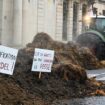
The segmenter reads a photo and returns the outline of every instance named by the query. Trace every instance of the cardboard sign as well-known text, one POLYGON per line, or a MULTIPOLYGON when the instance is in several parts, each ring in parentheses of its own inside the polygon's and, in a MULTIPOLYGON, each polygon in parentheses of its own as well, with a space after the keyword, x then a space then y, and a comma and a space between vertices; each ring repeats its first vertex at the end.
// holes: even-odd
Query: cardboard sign
POLYGON ((54 55, 54 51, 53 50, 49 50, 43 49, 35 48, 35 52, 33 61, 32 70, 33 71, 46 72, 51 72, 51 68, 53 61, 54 55))
POLYGON ((16 49, 11 48, 0 45, 0 73, 2 73, 12 75, 13 73, 14 68, 17 56, 18 52, 18 50, 16 49))

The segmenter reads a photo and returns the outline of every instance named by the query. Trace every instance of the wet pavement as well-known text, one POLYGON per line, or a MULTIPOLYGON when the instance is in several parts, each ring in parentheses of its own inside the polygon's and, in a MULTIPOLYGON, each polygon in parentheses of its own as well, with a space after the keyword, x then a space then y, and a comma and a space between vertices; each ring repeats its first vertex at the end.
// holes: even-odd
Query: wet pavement
POLYGON ((101 81, 105 81, 105 69, 99 69, 97 70, 86 70, 87 74, 87 75, 89 78, 94 77, 96 77, 96 80, 101 81))
MULTIPOLYGON (((54 101, 52 105, 105 105, 105 96, 96 96, 98 97, 92 96, 94 97, 79 98, 76 98, 68 100, 60 100, 58 101, 59 100, 54 101)), ((105 69, 101 69, 97 70, 86 70, 88 77, 92 77, 96 76, 96 80, 105 82, 105 69)))
POLYGON ((101 96, 100 98, 99 96, 97 97, 83 98, 78 98, 67 100, 61 100, 53 102, 53 104, 51 105, 105 105, 105 97, 101 96))

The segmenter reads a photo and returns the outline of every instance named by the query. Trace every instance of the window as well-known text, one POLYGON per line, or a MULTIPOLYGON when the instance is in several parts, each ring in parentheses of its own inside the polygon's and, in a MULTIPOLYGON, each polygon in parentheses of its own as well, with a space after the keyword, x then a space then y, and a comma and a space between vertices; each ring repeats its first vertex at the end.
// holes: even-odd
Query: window
POLYGON ((99 0, 100 2, 105 3, 105 0, 99 0))
POLYGON ((93 8, 93 13, 94 15, 97 14, 97 8, 93 8))
POLYGON ((105 10, 103 10, 103 14, 105 17, 105 10))

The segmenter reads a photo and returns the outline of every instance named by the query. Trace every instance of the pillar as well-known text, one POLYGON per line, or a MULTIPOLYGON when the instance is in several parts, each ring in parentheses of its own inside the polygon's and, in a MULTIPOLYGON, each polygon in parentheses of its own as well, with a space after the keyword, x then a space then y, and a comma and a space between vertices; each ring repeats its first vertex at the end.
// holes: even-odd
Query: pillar
POLYGON ((55 37, 57 37, 55 39, 59 41, 62 41, 63 27, 63 0, 57 0, 56 7, 56 33, 55 37))
POLYGON ((3 0, 3 6, 2 10, 3 8, 2 13, 2 30, 1 41, 2 45, 11 46, 11 45, 13 41, 13 0, 3 0))
POLYGON ((23 15, 22 20, 22 46, 26 46, 26 44, 32 42, 33 39, 37 32, 37 23, 38 25, 37 16, 37 1, 40 1, 38 0, 22 0, 23 4, 23 8, 22 13, 23 14, 22 17, 23 15))
POLYGON ((13 43, 16 45, 21 45, 22 43, 22 0, 14 0, 13 3, 14 7, 13 5, 14 8, 13 13, 13 43))
POLYGON ((77 30, 78 28, 77 32, 78 34, 76 35, 80 35, 82 32, 82 4, 79 4, 78 15, 78 23, 77 26, 78 24, 77 30))

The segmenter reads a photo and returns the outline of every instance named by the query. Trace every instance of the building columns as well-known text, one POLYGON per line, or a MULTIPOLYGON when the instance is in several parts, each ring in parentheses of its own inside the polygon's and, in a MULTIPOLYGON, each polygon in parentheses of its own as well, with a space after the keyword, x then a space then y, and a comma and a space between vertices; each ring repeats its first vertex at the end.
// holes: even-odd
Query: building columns
POLYGON ((56 40, 61 41, 62 41, 63 27, 63 0, 59 1, 61 0, 57 0, 56 5, 56 33, 55 31, 56 36, 55 34, 56 40))
POLYGON ((76 35, 80 35, 82 32, 82 4, 79 4, 78 17, 78 22, 77 26, 78 24, 77 29, 78 29, 77 32, 78 34, 76 35))
POLYGON ((22 43, 22 0, 14 0, 13 3, 13 10, 14 8, 13 13, 13 44, 17 45, 21 45, 22 43))

